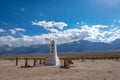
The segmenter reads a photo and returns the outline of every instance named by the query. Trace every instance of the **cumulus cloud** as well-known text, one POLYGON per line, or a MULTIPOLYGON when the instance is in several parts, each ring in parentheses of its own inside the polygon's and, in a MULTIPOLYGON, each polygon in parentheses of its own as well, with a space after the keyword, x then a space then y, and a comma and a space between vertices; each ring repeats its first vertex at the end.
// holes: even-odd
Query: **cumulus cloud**
MULTIPOLYGON (((90 26, 88 25, 85 25, 81 26, 81 28, 75 29, 70 29, 62 31, 58 31, 57 33, 52 33, 37 35, 32 36, 24 35, 20 38, 16 38, 12 36, 8 35, 10 36, 1 36, 0 39, 0 45, 7 44, 13 46, 19 47, 20 46, 27 46, 39 44, 45 44, 50 43, 50 41, 54 39, 57 43, 58 44, 68 43, 71 42, 81 40, 97 41, 104 42, 110 42, 116 39, 120 39, 120 30, 118 26, 118 28, 113 26, 99 25, 94 25, 90 26)), ((16 30, 15 28, 14 30, 16 30)), ((19 29, 18 30, 19 32, 19 29)))
POLYGON ((4 29, 0 29, 0 33, 5 32, 5 30, 4 29))
POLYGON ((108 35, 111 37, 107 38, 105 36, 104 42, 111 42, 117 39, 120 39, 120 29, 114 28, 115 29, 111 29, 108 33, 105 34, 108 35))
POLYGON ((15 46, 14 44, 16 39, 14 37, 7 35, 9 36, 1 36, 0 39, 0 45, 4 45, 15 46))
POLYGON ((52 32, 58 32, 58 30, 63 30, 63 28, 67 26, 67 24, 63 22, 59 22, 49 21, 50 22, 44 21, 40 21, 36 22, 32 21, 32 25, 37 25, 38 26, 45 27, 43 28, 52 32))
POLYGON ((13 28, 15 29, 11 29, 8 31, 12 32, 10 33, 14 35, 15 34, 18 32, 25 32, 26 30, 22 28, 13 28))
POLYGON ((24 33, 25 29, 21 28, 16 28, 13 30, 19 31, 23 31, 24 33))
POLYGON ((12 29, 8 30, 12 33, 10 34, 16 34, 16 30, 12 29))
POLYGON ((82 26, 82 29, 80 30, 88 32, 89 37, 86 37, 86 40, 94 40, 98 39, 99 41, 100 38, 104 38, 105 36, 106 35, 102 32, 105 32, 100 29, 105 28, 109 27, 108 26, 102 25, 94 25, 90 27, 87 25, 82 26))

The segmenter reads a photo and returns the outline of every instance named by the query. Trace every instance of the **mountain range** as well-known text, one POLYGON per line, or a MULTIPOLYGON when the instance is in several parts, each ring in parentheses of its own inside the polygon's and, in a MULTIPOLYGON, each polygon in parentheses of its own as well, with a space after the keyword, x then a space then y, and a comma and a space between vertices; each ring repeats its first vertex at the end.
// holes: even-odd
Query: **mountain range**
MULTIPOLYGON (((69 43, 61 44, 57 45, 57 49, 58 53, 77 53, 92 52, 105 52, 116 51, 120 51, 120 39, 117 39, 115 40, 110 43, 97 42, 93 42, 85 40, 81 40, 69 43)), ((40 45, 34 45, 26 47, 25 46, 17 47, 6 45, 0 46, 0 55, 16 54, 41 54, 45 53, 43 54, 49 53, 50 47, 50 45, 48 44, 43 44, 45 45, 38 44, 40 45)))

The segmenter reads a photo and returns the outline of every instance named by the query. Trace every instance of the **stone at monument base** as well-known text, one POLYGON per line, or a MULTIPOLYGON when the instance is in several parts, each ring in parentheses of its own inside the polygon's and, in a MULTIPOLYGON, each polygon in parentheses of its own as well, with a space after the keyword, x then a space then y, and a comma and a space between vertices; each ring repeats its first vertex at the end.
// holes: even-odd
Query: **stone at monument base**
POLYGON ((56 66, 60 65, 60 61, 58 57, 58 56, 53 55, 49 55, 45 62, 45 65, 50 66, 56 66))

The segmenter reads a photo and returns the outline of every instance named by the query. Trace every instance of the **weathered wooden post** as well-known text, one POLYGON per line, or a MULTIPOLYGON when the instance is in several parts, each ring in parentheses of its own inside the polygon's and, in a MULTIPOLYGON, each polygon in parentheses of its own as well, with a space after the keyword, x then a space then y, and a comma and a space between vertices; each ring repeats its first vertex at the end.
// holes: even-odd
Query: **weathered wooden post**
POLYGON ((64 59, 64 67, 66 67, 66 59, 64 59))
POLYGON ((18 57, 16 57, 16 66, 18 66, 18 57))
POLYGON ((39 60, 39 64, 42 64, 42 60, 40 58, 39 60))
POLYGON ((64 59, 64 68, 69 69, 70 67, 69 62, 68 64, 68 59, 64 59))
POLYGON ((25 67, 28 67, 28 63, 27 60, 29 59, 25 58, 25 67))
POLYGON ((67 59, 65 59, 64 66, 66 69, 67 67, 67 59))
POLYGON ((70 65, 70 58, 68 58, 67 61, 70 65))
POLYGON ((70 57, 68 60, 68 64, 73 64, 72 60, 71 59, 70 57))
POLYGON ((36 66, 36 59, 34 59, 34 66, 36 66))
POLYGON ((69 59, 66 59, 65 63, 66 62, 65 68, 68 69, 70 68, 69 59))

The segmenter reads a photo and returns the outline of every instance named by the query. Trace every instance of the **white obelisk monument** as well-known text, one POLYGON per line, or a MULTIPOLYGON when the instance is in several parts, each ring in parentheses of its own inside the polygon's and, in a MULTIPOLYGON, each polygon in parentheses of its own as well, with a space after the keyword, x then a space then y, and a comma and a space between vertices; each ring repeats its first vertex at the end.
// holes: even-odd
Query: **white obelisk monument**
POLYGON ((53 41, 55 40, 51 41, 50 48, 50 53, 48 57, 45 62, 45 65, 56 66, 60 65, 60 61, 57 55, 57 49, 55 41, 53 41))

